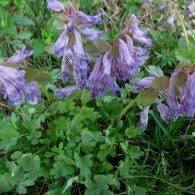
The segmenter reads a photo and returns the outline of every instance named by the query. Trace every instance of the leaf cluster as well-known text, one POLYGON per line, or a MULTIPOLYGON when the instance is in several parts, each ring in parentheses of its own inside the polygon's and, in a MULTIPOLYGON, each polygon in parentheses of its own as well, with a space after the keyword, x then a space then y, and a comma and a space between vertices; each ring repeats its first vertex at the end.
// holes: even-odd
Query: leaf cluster
POLYGON ((20 195, 30 192, 34 194, 38 193, 45 194, 67 194, 76 193, 80 190, 85 195, 112 194, 115 192, 126 192, 127 189, 138 190, 129 183, 130 179, 121 179, 125 176, 129 176, 136 173, 138 166, 138 160, 144 154, 139 146, 129 141, 142 134, 141 130, 132 126, 128 128, 122 125, 114 128, 108 125, 116 116, 120 109, 120 99, 109 96, 107 96, 102 100, 98 97, 96 101, 88 102, 88 106, 84 106, 75 102, 72 98, 68 98, 64 101, 56 100, 49 105, 42 104, 38 104, 34 106, 28 105, 21 107, 8 118, 0 121, 0 151, 4 154, 1 158, 0 175, 0 193, 17 191, 20 195), (42 186, 39 192, 34 186, 42 186), (97 105, 94 107, 90 107, 91 102, 97 105), (134 164, 136 168, 132 168, 134 164), (123 184, 124 181, 128 184, 123 184))

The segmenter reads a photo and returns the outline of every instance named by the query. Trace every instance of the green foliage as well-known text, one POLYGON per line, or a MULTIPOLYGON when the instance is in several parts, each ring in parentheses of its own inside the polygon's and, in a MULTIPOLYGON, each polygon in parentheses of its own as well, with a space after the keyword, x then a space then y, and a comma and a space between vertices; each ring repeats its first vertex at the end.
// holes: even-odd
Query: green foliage
MULTIPOLYGON (((5 121, 0 121, 1 141, 1 148, 5 154, 11 156, 11 158, 3 161, 0 168, 0 180, 1 192, 12 192, 15 190, 20 194, 25 194, 34 188, 30 188, 38 183, 44 186, 46 194, 51 192, 52 193, 57 191, 62 194, 69 194, 73 189, 82 187, 85 194, 113 194, 114 191, 125 191, 125 187, 120 189, 120 176, 115 175, 113 171, 121 172, 119 164, 121 160, 118 155, 118 151, 122 152, 125 158, 131 159, 134 161, 140 158, 143 154, 139 146, 133 145, 129 145, 124 141, 126 139, 138 136, 141 132, 139 129, 135 129, 123 131, 118 129, 100 125, 102 114, 110 116, 103 119, 108 122, 115 118, 118 102, 117 98, 106 96, 103 100, 97 99, 98 110, 88 106, 79 106, 69 97, 64 101, 59 100, 55 101, 50 105, 38 104, 34 106, 28 105, 18 108, 17 112, 13 112, 12 116, 5 121), (115 160, 115 167, 118 163, 118 167, 115 171, 112 164, 115 160), (104 107, 103 111, 100 106, 104 107)), ((131 167, 128 166, 128 172, 131 172, 131 167)))
POLYGON ((153 82, 152 83, 151 87, 155 89, 165 89, 169 87, 169 84, 170 78, 166 76, 163 76, 155 78, 153 82))
MULTIPOLYGON (((152 35, 154 46, 153 50, 154 51, 154 55, 156 59, 154 62, 157 65, 161 67, 172 67, 175 63, 175 55, 174 50, 177 49, 178 45, 178 43, 176 37, 172 36, 175 35, 169 31, 171 30, 168 29, 163 32, 164 31, 152 31, 152 35)), ((152 53, 153 56, 153 52, 152 53)))
POLYGON ((150 88, 145 90, 144 90, 137 96, 136 100, 137 104, 144 106, 142 107, 150 106, 157 98, 159 93, 157 92, 159 91, 152 88, 150 88))
MULTIPOLYGON (((25 105, 15 108, 10 107, 2 101, 1 105, 0 134, 0 194, 42 194, 46 195, 67 194, 104 195, 119 194, 138 195, 153 194, 194 194, 194 130, 194 119, 181 118, 175 122, 164 123, 154 108, 151 112, 148 129, 144 132, 137 127, 138 119, 137 108, 130 109, 116 126, 112 126, 114 120, 118 117, 122 110, 134 97, 131 84, 125 83, 126 88, 116 97, 107 95, 103 98, 94 99, 75 96, 57 101, 52 92, 58 87, 54 83, 60 76, 59 66, 61 62, 52 55, 45 54, 45 51, 53 55, 53 45, 59 35, 60 21, 52 18, 46 8, 46 1, 0 0, 0 28, 1 32, 0 55, 0 60, 12 54, 17 48, 21 48, 26 45, 34 50, 32 66, 37 68, 37 70, 25 66, 26 78, 29 81, 37 79, 45 88, 47 100, 43 96, 43 102, 36 105, 25 105)), ((153 104, 158 95, 158 89, 168 90, 169 77, 164 76, 159 66, 164 68, 170 75, 174 66, 181 62, 181 66, 194 63, 194 56, 195 40, 193 35, 189 35, 190 54, 186 48, 185 39, 180 35, 181 28, 172 29, 167 26, 165 21, 168 15, 166 10, 158 12, 153 7, 162 1, 153 2, 152 8, 142 9, 142 0, 131 0, 117 1, 113 4, 111 0, 106 1, 98 0, 90 1, 78 0, 81 9, 92 15, 97 9, 100 13, 104 9, 104 18, 108 10, 107 18, 109 25, 108 29, 103 28, 105 40, 112 42, 125 23, 125 19, 129 17, 129 13, 137 13, 142 25, 150 27, 150 35, 153 41, 148 64, 157 65, 148 67, 149 73, 156 76, 150 89, 145 90, 137 96, 136 102, 143 107, 153 104), (160 23, 165 25, 160 28, 160 23)), ((110 47, 107 42, 99 39, 91 43, 86 42, 84 46, 93 61, 110 47)), ((174 78, 173 83, 176 87, 186 85, 186 74, 182 72, 174 78)), ((112 55, 119 56, 117 44, 112 50, 112 55)), ((144 69, 137 77, 143 77, 145 73, 144 69)), ((124 82, 119 82, 119 86, 123 86, 124 82)), ((179 7, 183 7, 182 0, 179 7)), ((3 64, 10 66, 14 64, 3 64)), ((66 0, 62 1, 67 4, 66 0)))
POLYGON ((9 123, 3 122, 5 121, 0 121, 0 149, 8 150, 11 146, 13 146, 17 144, 18 138, 20 135, 17 130, 18 129, 16 129, 9 123))
POLYGON ((132 14, 138 11, 139 7, 142 2, 142 0, 125 0, 124 3, 124 5, 123 6, 127 9, 130 14, 132 14))

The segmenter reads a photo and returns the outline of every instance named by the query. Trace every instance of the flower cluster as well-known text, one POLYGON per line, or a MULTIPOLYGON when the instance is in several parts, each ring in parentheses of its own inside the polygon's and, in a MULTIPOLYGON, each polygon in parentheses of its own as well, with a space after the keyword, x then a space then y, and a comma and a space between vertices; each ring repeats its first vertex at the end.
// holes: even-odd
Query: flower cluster
POLYGON ((58 57, 62 56, 62 60, 61 77, 63 82, 71 81, 75 83, 75 86, 70 86, 63 89, 58 89, 54 92, 59 98, 64 99, 68 95, 75 91, 75 90, 80 89, 84 87, 87 80, 89 68, 88 69, 89 56, 85 53, 82 41, 82 37, 84 36, 86 40, 90 41, 97 38, 101 38, 103 33, 95 29, 89 28, 92 24, 101 24, 105 22, 101 18, 101 13, 94 16, 87 15, 81 11, 77 10, 76 6, 72 6, 74 5, 69 2, 67 10, 64 7, 62 3, 56 0, 47 0, 48 8, 58 12, 60 11, 64 16, 62 23, 63 24, 60 28, 61 33, 54 46, 55 55, 58 57))
POLYGON ((152 42, 151 39, 147 38, 147 30, 143 31, 138 28, 138 20, 133 14, 130 19, 130 23, 124 30, 110 47, 98 58, 93 68, 88 66, 90 59, 89 55, 85 53, 82 41, 82 36, 84 36, 87 41, 91 41, 95 39, 102 39, 102 32, 89 28, 90 25, 95 24, 101 24, 105 22, 101 18, 101 13, 94 16, 90 16, 78 10, 70 3, 66 10, 59 1, 48 1, 48 8, 55 11, 59 11, 66 16, 62 27, 60 36, 56 42, 54 48, 56 57, 62 57, 62 72, 61 77, 64 82, 70 81, 75 83, 75 86, 70 86, 63 89, 58 89, 54 92, 59 98, 63 99, 73 92, 78 89, 86 88, 90 89, 92 97, 98 96, 103 97, 106 89, 107 89, 114 95, 121 90, 116 82, 116 78, 118 77, 123 80, 131 79, 137 71, 139 67, 143 65, 148 58, 148 51, 139 46, 135 46, 133 42, 136 42, 146 46, 151 46, 152 42))
MULTIPOLYGON (((156 103, 157 101, 157 110, 158 110, 160 114, 162 119, 166 122, 170 120, 176 121, 180 116, 194 117, 195 115, 195 89, 194 91, 195 85, 195 72, 192 67, 187 69, 183 69, 179 71, 172 73, 169 83, 169 85, 168 90, 159 90, 159 94, 166 98, 166 101, 164 103, 157 98, 156 103)), ((138 89, 150 88, 155 77, 151 76, 153 77, 148 77, 141 79, 137 79, 132 83, 138 87, 138 89)), ((139 125, 142 129, 146 129, 148 116, 147 115, 150 107, 146 107, 144 111, 141 112, 140 117, 140 121, 139 125)))
POLYGON ((195 25, 195 2, 193 1, 188 1, 190 2, 186 2, 186 8, 187 16, 189 17, 190 21, 191 24, 194 25, 195 25))
POLYGON ((96 62, 93 70, 89 77, 87 82, 87 86, 90 90, 93 96, 100 96, 100 97, 104 96, 104 90, 107 89, 115 96, 116 92, 121 90, 115 81, 118 76, 121 80, 125 81, 132 78, 135 74, 140 66, 142 66, 149 56, 149 52, 141 47, 133 45, 135 41, 136 42, 142 44, 146 46, 151 46, 152 40, 146 37, 147 31, 141 31, 138 27, 138 21, 134 14, 130 19, 130 23, 124 30, 114 43, 112 47, 102 55, 100 57, 96 62), (113 50, 115 50, 115 55, 113 51, 113 50))
POLYGON ((188 13, 188 14, 190 18, 195 16, 195 2, 193 2, 187 5, 188 13))
MULTIPOLYGON (((0 65, 0 92, 4 97, 4 99, 8 98, 11 104, 15 106, 20 105, 25 97, 27 103, 30 104, 36 104, 41 100, 41 96, 37 82, 33 81, 32 81, 28 83, 24 78, 25 71, 23 70, 17 70, 17 69, 2 65, 0 65)), ((17 64, 21 63, 23 59, 33 54, 33 51, 29 51, 24 48, 14 56, 10 57, 7 61, 8 62, 12 62, 17 64)))

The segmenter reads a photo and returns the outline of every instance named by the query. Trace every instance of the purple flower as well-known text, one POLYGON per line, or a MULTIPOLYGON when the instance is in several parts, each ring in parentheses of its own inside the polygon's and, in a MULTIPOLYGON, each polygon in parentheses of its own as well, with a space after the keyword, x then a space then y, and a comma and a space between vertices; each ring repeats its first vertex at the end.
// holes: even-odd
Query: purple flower
POLYGON ((167 121, 171 119, 170 110, 167 105, 163 104, 160 100, 157 100, 158 104, 157 106, 157 110, 158 110, 160 114, 162 119, 166 122, 169 122, 167 121))
POLYGON ((130 52, 128 48, 127 43, 126 43, 121 39, 120 38, 118 42, 119 48, 119 57, 116 58, 118 64, 117 67, 117 73, 121 79, 125 81, 125 80, 130 79, 134 76, 133 75, 137 72, 137 67, 133 58, 133 57, 130 52))
POLYGON ((27 85, 22 86, 22 88, 21 89, 25 98, 27 103, 30 104, 34 105, 41 101, 41 94, 39 89, 38 84, 36 81, 32 81, 28 83, 25 84, 27 85))
POLYGON ((76 16, 77 12, 74 6, 70 3, 69 2, 69 7, 67 13, 68 11, 68 22, 66 32, 67 30, 67 34, 71 34, 76 27, 77 14, 76 16))
POLYGON ((177 15, 175 14, 177 13, 173 13, 167 20, 167 24, 171 26, 173 28, 175 26, 174 22, 175 20, 177 15))
POLYGON ((87 86, 90 90, 93 98, 94 97, 97 96, 102 97, 104 96, 105 90, 106 89, 107 89, 114 95, 117 93, 115 92, 121 91, 116 82, 115 69, 116 64, 115 63, 115 59, 113 59, 109 57, 110 51, 111 50, 109 50, 97 60, 93 69, 87 81, 86 88, 87 86))
POLYGON ((70 86, 60 89, 58 89, 54 91, 54 96, 55 94, 58 98, 63 99, 70 95, 74 92, 79 89, 82 89, 82 87, 78 85, 74 85, 76 86, 70 86))
POLYGON ((138 125, 141 129, 146 130, 148 123, 148 118, 149 106, 147 106, 140 114, 140 120, 138 125))
POLYGON ((87 15, 82 12, 77 10, 71 3, 67 3, 69 4, 66 12, 63 6, 63 9, 60 2, 56 1, 47 1, 49 7, 56 11, 63 11, 66 13, 62 13, 65 17, 64 22, 64 26, 61 30, 61 33, 54 46, 55 56, 59 57, 63 56, 62 64, 62 68, 61 75, 62 81, 66 82, 70 81, 75 83, 75 86, 67 87, 63 89, 56 90, 55 93, 59 98, 64 98, 77 89, 80 89, 86 86, 88 77, 90 73, 89 71, 90 69, 88 66, 89 60, 89 56, 85 53, 83 45, 83 36, 88 40, 93 40, 97 38, 101 38, 103 33, 97 30, 88 27, 94 24, 102 24, 103 22, 101 19, 101 14, 99 14, 92 16, 87 15))
POLYGON ((26 50, 25 46, 22 50, 17 52, 17 54, 7 59, 7 62, 13 62, 19 64, 21 63, 23 59, 32 55, 33 54, 33 50, 27 51, 29 50, 26 50))
POLYGON ((102 62, 102 71, 103 71, 100 75, 100 80, 104 81, 103 82, 103 85, 108 89, 110 90, 113 95, 116 95, 116 92, 121 91, 121 90, 117 84, 116 82, 116 78, 115 74, 116 70, 116 59, 114 59, 109 56, 110 54, 110 50, 106 52, 103 57, 102 62))
POLYGON ((195 16, 195 2, 193 2, 187 6, 189 13, 189 17, 191 17, 195 16))
POLYGON ((146 50, 140 47, 134 47, 134 51, 133 55, 134 53, 134 57, 135 63, 136 63, 138 67, 143 65, 145 62, 149 57, 149 52, 146 50))
POLYGON ((77 30, 75 30, 73 31, 74 35, 75 41, 73 45, 74 51, 79 58, 86 61, 87 62, 89 61, 89 57, 88 56, 85 52, 83 47, 82 40, 81 36, 77 30))
POLYGON ((38 103, 41 99, 41 95, 36 82, 34 81, 30 82, 32 83, 27 83, 23 77, 25 73, 24 69, 19 71, 13 68, 0 65, 0 82, 1 84, 0 93, 4 95, 4 99, 8 98, 11 104, 15 106, 20 105, 22 102, 24 97, 26 98, 26 102, 29 104, 34 104, 38 103))
POLYGON ((67 34, 66 30, 63 30, 61 33, 54 46, 54 50, 55 54, 57 57, 61 57, 63 54, 67 45, 69 40, 69 36, 67 36, 67 34))
POLYGON ((57 12, 64 11, 65 11, 65 9, 63 3, 59 2, 61 1, 53 0, 47 0, 47 4, 48 4, 47 8, 53 10, 57 12))
POLYGON ((176 91, 176 90, 172 83, 174 78, 177 74, 178 73, 173 73, 171 76, 171 78, 169 84, 169 88, 167 100, 167 105, 169 106, 169 110, 171 118, 174 120, 176 120, 178 118, 179 114, 179 104, 177 100, 176 91))
POLYGON ((102 13, 100 13, 94 16, 87 15, 81 11, 77 11, 78 18, 82 19, 81 20, 81 23, 80 28, 84 28, 89 26, 93 24, 101 24, 105 23, 105 21, 100 19, 102 18, 101 17, 102 13))
POLYGON ((128 48, 127 43, 126 43, 121 39, 118 40, 119 48, 120 58, 122 63, 127 66, 131 66, 132 64, 134 67, 135 62, 128 48))
POLYGON ((180 112, 182 115, 186 115, 188 117, 193 117, 195 114, 195 72, 190 75, 188 72, 188 76, 187 81, 185 86, 183 86, 179 87, 180 95, 180 112))
POLYGON ((138 78, 133 81, 133 85, 137 86, 138 88, 138 90, 143 90, 145 88, 150 88, 152 83, 155 78, 156 77, 146 77, 142 79, 138 78))
POLYGON ((73 62, 74 57, 73 56, 72 50, 68 47, 67 48, 64 53, 61 66, 61 78, 63 82, 69 82, 74 80, 72 75, 71 72, 71 65, 73 62))
POLYGON ((142 4, 150 4, 151 2, 151 0, 142 0, 142 4))
POLYGON ((133 39, 139 43, 144 44, 142 45, 150 46, 152 45, 152 41, 151 39, 146 37, 147 33, 147 30, 142 31, 138 26, 139 22, 136 17, 136 16, 132 14, 130 18, 130 25, 125 29, 130 33, 132 33, 133 37, 133 39))
POLYGON ((102 64, 103 56, 100 56, 97 60, 91 73, 87 81, 86 86, 86 87, 90 89, 92 97, 98 96, 103 97, 104 95, 104 85, 102 85, 102 81, 100 80, 100 76, 102 69, 101 70, 102 64))
POLYGON ((86 37, 86 39, 90 41, 91 40, 98 39, 96 38, 101 38, 103 34, 103 32, 95 30, 95 29, 84 28, 84 29, 79 30, 83 33, 82 34, 86 37))

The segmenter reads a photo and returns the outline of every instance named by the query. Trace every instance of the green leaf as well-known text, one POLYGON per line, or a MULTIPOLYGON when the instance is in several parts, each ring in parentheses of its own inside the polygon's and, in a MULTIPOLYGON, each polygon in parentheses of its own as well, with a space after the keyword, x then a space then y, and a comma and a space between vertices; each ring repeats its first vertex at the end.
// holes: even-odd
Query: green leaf
POLYGON ((5 6, 9 4, 10 2, 10 0, 0 0, 0 5, 5 6))
POLYGON ((18 64, 17 64, 13 62, 5 62, 1 64, 1 65, 13 68, 18 69, 18 64))
POLYGON ((195 48, 191 48, 190 50, 190 54, 186 48, 180 48, 175 50, 175 55, 178 61, 182 61, 191 60, 189 61, 194 62, 195 60, 195 48))
POLYGON ((51 82, 52 80, 52 78, 50 74, 44 72, 44 69, 36 69, 28 67, 27 68, 23 68, 23 71, 24 69, 26 73, 25 74, 25 79, 28 81, 32 81, 34 80, 40 83, 44 83, 51 82))
POLYGON ((14 41, 9 41, 9 44, 12 44, 18 47, 18 48, 22 48, 26 46, 20 41, 22 40, 16 39, 12 40, 14 41))
POLYGON ((140 156, 144 155, 144 152, 140 150, 140 147, 138 146, 133 146, 129 148, 129 152, 131 156, 131 157, 135 158, 139 158, 140 156))
POLYGON ((46 43, 41 39, 34 39, 31 44, 34 51, 34 56, 37 56, 45 52, 46 43))
POLYGON ((75 103, 72 98, 67 98, 63 101, 59 101, 59 112, 62 113, 66 113, 75 109, 75 103))
MULTIPOLYGON (((88 119, 91 121, 95 121, 98 117, 97 111, 96 113, 94 110, 94 108, 87 107, 83 106, 80 110, 80 117, 84 119, 88 119)), ((85 121, 87 122, 89 120, 85 121)))
POLYGON ((0 193, 4 194, 1 192, 8 192, 12 190, 13 190, 13 187, 10 183, 10 182, 12 178, 11 179, 11 174, 9 173, 5 173, 4 175, 0 174, 0 193))
POLYGON ((15 36, 15 38, 24 39, 30 39, 32 35, 32 33, 27 31, 24 31, 20 33, 15 36))
POLYGON ((72 185, 74 181, 78 181, 78 176, 74 176, 76 177, 73 177, 68 180, 66 185, 62 192, 62 193, 66 192, 67 189, 72 186, 72 185))
POLYGON ((172 81, 172 85, 177 87, 180 86, 184 86, 186 84, 187 78, 187 74, 183 72, 178 72, 178 74, 174 77, 172 81))
POLYGON ((113 41, 114 39, 119 33, 118 29, 114 28, 112 28, 111 31, 104 33, 103 38, 105 40, 109 41, 113 41))
POLYGON ((158 96, 158 90, 152 89, 154 88, 150 88, 145 90, 144 90, 137 96, 136 100, 137 104, 142 105, 144 107, 151 105, 156 100, 158 96))
POLYGON ((131 187, 135 194, 140 195, 147 195, 147 190, 145 188, 138 186, 133 186, 131 187))
POLYGON ((102 52, 104 52, 108 51, 111 47, 108 42, 103 39, 96 39, 92 41, 94 42, 93 43, 98 49, 99 50, 102 52))
POLYGON ((125 130, 125 134, 130 138, 137 137, 135 136, 139 135, 143 133, 143 130, 140 128, 139 127, 135 128, 134 126, 131 126, 125 130))
POLYGON ((64 20, 54 20, 53 24, 55 28, 59 30, 63 30, 64 28, 64 20))
POLYGON ((118 57, 119 55, 119 46, 117 45, 113 45, 113 46, 111 50, 111 56, 114 57, 118 57))
POLYGON ((12 15, 12 20, 16 22, 17 24, 26 25, 34 25, 34 22, 26 16, 18 15, 14 15, 13 17, 12 15))
POLYGON ((151 87, 155 89, 160 89, 158 90, 169 88, 169 84, 170 78, 166 76, 160 76, 162 77, 158 77, 153 80, 151 87))
POLYGON ((94 136, 92 132, 88 130, 83 130, 81 133, 81 142, 84 144, 91 142, 93 140, 94 136))
POLYGON ((0 8, 0 19, 5 17, 9 14, 8 10, 1 7, 0 8))
POLYGON ((80 170, 79 178, 82 178, 80 179, 91 177, 92 173, 90 167, 94 166, 93 165, 93 161, 91 159, 93 155, 91 154, 90 154, 83 156, 79 156, 78 153, 74 152, 74 156, 76 165, 80 170))
POLYGON ((145 69, 152 75, 156 77, 160 77, 164 76, 162 69, 158 66, 157 66, 149 65, 151 66, 147 66, 149 67, 145 69))
POLYGON ((1 121, 0 122, 0 149, 8 150, 10 147, 16 145, 16 144, 18 141, 19 136, 20 136, 19 132, 8 123, 1 121))
POLYGON ((6 33, 10 34, 12 36, 17 34, 17 30, 15 25, 8 24, 10 25, 3 29, 3 32, 6 33))
POLYGON ((22 182, 20 182, 20 185, 27 186, 33 186, 34 185, 34 181, 28 179, 22 182))
POLYGON ((92 152, 96 146, 96 141, 91 141, 91 142, 83 144, 81 147, 83 152, 86 154, 88 154, 92 152))
POLYGON ((113 100, 117 98, 116 97, 110 96, 105 96, 102 98, 103 102, 109 103, 113 100))
POLYGON ((50 44, 44 47, 44 49, 47 53, 51 54, 55 54, 54 49, 54 43, 50 43, 50 44))
POLYGON ((101 184, 116 185, 117 183, 117 181, 113 174, 110 174, 106 175, 95 175, 94 178, 95 181, 100 184, 101 184))
POLYGON ((16 160, 20 158, 22 158, 20 157, 24 154, 20 151, 16 151, 11 155, 11 159, 16 160))
POLYGON ((89 1, 87 0, 78 0, 79 6, 80 4, 81 9, 86 9, 89 4, 89 1))
POLYGON ((86 53, 87 53, 91 56, 93 61, 97 61, 96 60, 92 58, 99 58, 102 53, 102 51, 100 51, 91 41, 89 44, 88 42, 85 46, 86 53))
POLYGON ((25 187, 21 185, 19 185, 16 189, 16 191, 20 194, 26 194, 27 192, 27 191, 26 187, 25 187))
POLYGON ((21 166, 17 166, 17 168, 16 166, 12 172, 12 178, 13 178, 11 182, 12 185, 16 185, 18 183, 23 182, 24 178, 24 172, 21 166))

